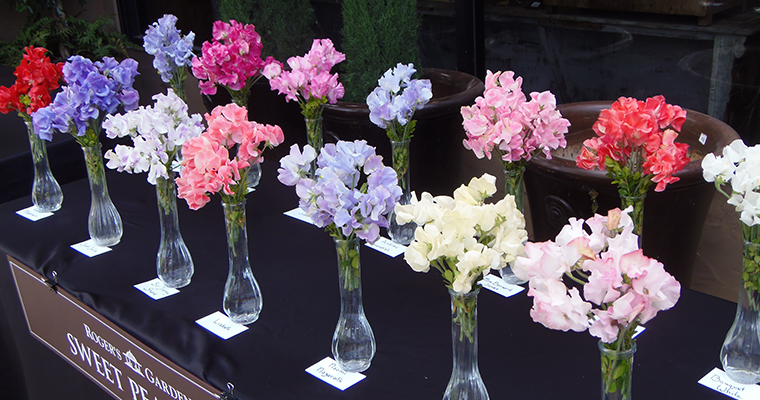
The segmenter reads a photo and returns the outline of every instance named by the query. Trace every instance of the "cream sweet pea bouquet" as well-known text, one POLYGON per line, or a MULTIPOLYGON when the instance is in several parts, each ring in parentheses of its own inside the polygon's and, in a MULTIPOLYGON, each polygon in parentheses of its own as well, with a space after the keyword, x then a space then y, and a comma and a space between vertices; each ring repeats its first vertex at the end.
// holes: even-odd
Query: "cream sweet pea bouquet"
POLYGON ((446 286, 459 294, 468 293, 479 286, 479 281, 492 269, 501 269, 523 252, 523 244, 527 239, 524 216, 516 207, 514 196, 508 196, 494 204, 486 204, 485 200, 496 192, 495 177, 485 174, 479 178, 473 178, 467 186, 463 185, 454 191, 453 196, 433 196, 425 191, 419 200, 413 195, 410 205, 396 205, 395 210, 398 223, 407 223, 412 221, 418 224, 414 239, 405 252, 405 260, 416 272, 428 272, 431 266, 442 274, 446 286))

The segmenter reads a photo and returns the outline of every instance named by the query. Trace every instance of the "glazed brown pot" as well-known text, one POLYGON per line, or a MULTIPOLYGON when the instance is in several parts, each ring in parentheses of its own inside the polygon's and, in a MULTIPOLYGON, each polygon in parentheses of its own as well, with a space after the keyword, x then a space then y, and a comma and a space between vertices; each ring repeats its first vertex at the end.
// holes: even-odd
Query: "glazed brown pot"
MULTIPOLYGON (((482 81, 472 75, 455 71, 439 69, 425 69, 422 78, 432 80, 433 99, 422 109, 415 112, 414 117, 417 122, 410 148, 410 166, 411 188, 418 193, 426 191, 435 195, 452 193, 454 189, 474 176, 478 175, 482 167, 469 150, 464 149, 462 142, 465 137, 460 110, 462 106, 473 104, 475 98, 483 93, 484 85, 482 81)), ((390 142, 384 130, 374 125, 369 119, 369 111, 366 104, 339 102, 334 105, 326 104, 323 113, 324 141, 328 142, 363 139, 376 148, 378 153, 383 156, 385 165, 391 165, 390 142)))
MULTIPOLYGON (((642 235, 644 252, 647 256, 656 258, 687 288, 690 283, 696 253, 706 216, 715 191, 713 184, 704 181, 702 176, 701 159, 706 153, 720 153, 724 147, 740 137, 729 125, 717 119, 695 111, 687 110, 687 117, 677 141, 689 144, 689 155, 692 159, 683 170, 676 175, 680 180, 659 193, 650 190, 645 199, 643 231, 642 235), (699 141, 703 133, 706 140, 703 144, 699 141)), ((592 206, 596 205, 600 214, 621 205, 617 189, 606 175, 606 171, 581 169, 575 165, 575 160, 584 140, 595 135, 591 128, 602 109, 609 108, 612 101, 571 103, 558 106, 563 116, 572 123, 567 137, 568 147, 563 151, 554 151, 551 161, 542 156, 533 158, 528 165, 525 176, 525 185, 531 212, 533 231, 533 241, 553 240, 570 217, 587 218, 592 217, 592 206)))

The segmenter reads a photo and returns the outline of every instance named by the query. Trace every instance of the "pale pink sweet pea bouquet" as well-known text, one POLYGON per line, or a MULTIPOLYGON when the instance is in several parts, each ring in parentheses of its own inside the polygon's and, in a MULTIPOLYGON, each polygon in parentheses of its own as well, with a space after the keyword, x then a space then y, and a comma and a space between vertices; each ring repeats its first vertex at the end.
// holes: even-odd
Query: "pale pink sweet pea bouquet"
POLYGON ((249 95, 251 86, 260 78, 264 68, 272 64, 279 64, 271 57, 261 59, 262 44, 260 35, 256 32, 254 25, 244 25, 234 20, 228 22, 214 21, 212 31, 212 41, 203 42, 201 49, 202 53, 201 57, 192 57, 192 74, 199 79, 199 87, 202 94, 211 95, 216 94, 217 86, 222 86, 226 88, 232 97, 233 101, 240 106, 245 106, 249 95))
POLYGON ((535 299, 530 313, 533 320, 551 329, 582 332, 588 329, 591 334, 618 351, 630 349, 634 342, 633 335, 636 327, 649 321, 660 311, 672 308, 679 298, 681 286, 664 268, 660 262, 645 256, 638 246, 638 238, 633 232, 633 221, 629 215, 631 207, 625 210, 613 209, 605 216, 596 215, 588 220, 571 219, 553 241, 525 244, 526 256, 518 256, 513 269, 516 276, 529 281, 529 295, 535 299), (577 287, 568 288, 563 279, 582 285, 583 297, 577 287))
POLYGON ((564 134, 568 132, 569 123, 556 108, 556 97, 549 91, 530 93, 529 100, 522 90, 522 78, 517 76, 511 71, 493 73, 489 70, 486 77, 484 94, 475 99, 475 105, 462 107, 463 126, 467 136, 463 143, 465 147, 473 151, 478 158, 491 158, 493 151, 497 153, 507 169, 509 163, 524 164, 539 151, 543 152, 547 158, 551 158, 551 150, 566 146, 564 134))
POLYGON ((233 103, 223 106, 218 106, 209 114, 204 114, 209 128, 199 136, 187 140, 182 146, 183 166, 177 181, 179 197, 185 199, 191 209, 197 210, 210 201, 209 194, 219 193, 225 203, 234 204, 240 203, 248 192, 246 177, 250 167, 263 161, 262 154, 265 148, 279 145, 285 139, 280 126, 259 124, 248 120, 247 109, 233 103))

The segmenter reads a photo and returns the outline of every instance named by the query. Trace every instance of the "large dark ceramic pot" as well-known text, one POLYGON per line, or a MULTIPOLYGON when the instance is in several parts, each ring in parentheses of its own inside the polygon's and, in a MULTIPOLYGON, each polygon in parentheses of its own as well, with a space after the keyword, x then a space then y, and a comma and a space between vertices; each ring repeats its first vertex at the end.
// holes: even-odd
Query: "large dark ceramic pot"
MULTIPOLYGON (((424 69, 422 79, 431 79, 433 98, 423 109, 416 112, 413 118, 418 121, 410 147, 410 162, 411 188, 418 193, 428 191, 435 195, 451 193, 454 189, 474 176, 480 176, 484 167, 462 144, 465 135, 462 127, 461 106, 473 104, 475 98, 483 93, 484 85, 477 77, 461 72, 438 69, 424 69)), ((391 159, 390 142, 384 130, 371 123, 369 119, 369 111, 366 104, 338 102, 334 105, 326 105, 323 114, 324 121, 323 125, 325 142, 362 139, 377 148, 377 152, 383 156, 385 165, 390 165, 391 159)))
MULTIPOLYGON (((643 248, 647 256, 656 258, 686 287, 690 284, 694 261, 704 222, 715 191, 713 184, 705 182, 702 176, 701 160, 706 153, 720 153, 724 147, 740 137, 729 125, 710 116, 687 109, 687 117, 677 141, 687 143, 692 161, 677 175, 681 179, 658 194, 652 190, 647 194, 644 207, 643 248), (705 142, 701 144, 700 137, 704 134, 705 142)), ((531 212, 534 242, 553 239, 570 217, 587 218, 592 216, 592 206, 596 205, 600 214, 621 205, 617 189, 606 176, 606 171, 580 169, 575 164, 575 157, 579 154, 584 140, 595 135, 591 128, 602 109, 609 108, 612 102, 580 102, 557 106, 563 116, 572 123, 567 136, 567 149, 552 152, 553 158, 549 160, 542 156, 536 157, 530 161, 524 178, 531 212)))

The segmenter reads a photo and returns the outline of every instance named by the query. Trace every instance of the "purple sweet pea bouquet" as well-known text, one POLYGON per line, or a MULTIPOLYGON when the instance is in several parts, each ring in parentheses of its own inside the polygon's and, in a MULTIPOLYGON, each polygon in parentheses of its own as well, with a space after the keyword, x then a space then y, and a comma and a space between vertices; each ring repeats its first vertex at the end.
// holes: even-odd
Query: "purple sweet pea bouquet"
POLYGON ((171 14, 166 14, 161 18, 152 24, 145 33, 143 46, 147 54, 154 55, 153 66, 158 71, 163 82, 169 83, 179 97, 185 101, 184 81, 187 75, 187 68, 192 67, 193 47, 195 35, 192 31, 183 36, 176 27, 177 17, 171 14))
POLYGON ((379 127, 385 129, 390 141, 401 141, 410 139, 416 122, 412 120, 415 111, 423 108, 432 97, 432 86, 430 81, 426 79, 410 79, 416 71, 413 64, 404 65, 400 63, 395 68, 388 69, 378 81, 378 86, 368 96, 366 101, 370 112, 370 120, 379 127))
POLYGON ((35 131, 42 139, 51 140, 53 132, 70 133, 82 147, 91 147, 97 145, 103 119, 106 115, 115 113, 121 105, 128 112, 138 107, 139 94, 132 86, 137 75, 137 62, 129 57, 120 62, 105 56, 102 61, 93 62, 86 58, 76 55, 69 58, 63 67, 63 76, 66 83, 50 105, 38 110, 32 117, 35 131))
POLYGON ((311 219, 316 226, 325 228, 330 235, 339 240, 350 240, 354 235, 372 244, 380 238, 380 227, 388 227, 387 214, 393 209, 401 194, 395 173, 392 168, 383 165, 382 156, 376 155, 375 149, 362 140, 351 142, 340 141, 336 144, 326 144, 317 158, 315 148, 305 145, 302 153, 297 144, 292 146, 289 154, 281 159, 278 178, 283 184, 296 187, 296 192, 300 199, 300 207, 311 219), (311 162, 316 158, 318 168, 313 178, 307 178, 311 162))

